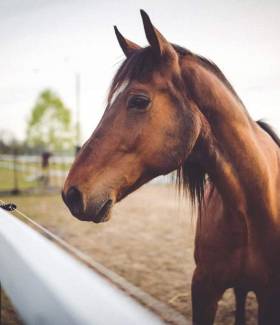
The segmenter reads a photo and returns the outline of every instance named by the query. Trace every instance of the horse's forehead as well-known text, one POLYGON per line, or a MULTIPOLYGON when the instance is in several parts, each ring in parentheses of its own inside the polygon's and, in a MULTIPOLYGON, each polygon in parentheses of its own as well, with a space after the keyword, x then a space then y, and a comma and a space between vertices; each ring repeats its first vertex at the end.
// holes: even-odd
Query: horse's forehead
POLYGON ((173 75, 172 74, 172 71, 165 69, 155 69, 147 75, 140 76, 142 75, 137 76, 137 78, 131 78, 127 77, 122 80, 110 95, 109 98, 109 106, 111 106, 115 101, 118 96, 121 95, 127 91, 127 89, 132 88, 144 87, 148 89, 154 90, 168 84, 169 76, 173 75))
POLYGON ((136 86, 145 86, 148 88, 156 88, 168 83, 169 79, 172 74, 170 71, 164 70, 158 70, 154 69, 156 70, 149 72, 151 73, 147 76, 142 76, 144 77, 139 76, 137 79, 133 79, 129 81, 129 86, 133 87, 136 86))
POLYGON ((153 84, 155 86, 160 86, 167 83, 169 79, 172 74, 172 71, 168 69, 161 69, 163 70, 155 71, 152 75, 151 84, 153 84))

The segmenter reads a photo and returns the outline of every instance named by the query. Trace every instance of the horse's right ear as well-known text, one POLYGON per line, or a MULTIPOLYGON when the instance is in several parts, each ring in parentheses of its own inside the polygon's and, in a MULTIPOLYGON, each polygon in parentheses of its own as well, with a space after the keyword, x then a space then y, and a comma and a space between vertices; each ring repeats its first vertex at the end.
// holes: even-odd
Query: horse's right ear
POLYGON ((169 58, 173 58, 171 59, 177 58, 177 56, 176 52, 173 47, 165 38, 153 25, 147 13, 142 9, 140 11, 143 22, 145 33, 148 41, 151 47, 151 48, 157 57, 162 57, 165 53, 169 58))
POLYGON ((129 57, 135 50, 140 49, 140 46, 130 41, 123 37, 123 36, 119 31, 115 25, 114 27, 115 33, 120 46, 122 49, 126 57, 129 57))

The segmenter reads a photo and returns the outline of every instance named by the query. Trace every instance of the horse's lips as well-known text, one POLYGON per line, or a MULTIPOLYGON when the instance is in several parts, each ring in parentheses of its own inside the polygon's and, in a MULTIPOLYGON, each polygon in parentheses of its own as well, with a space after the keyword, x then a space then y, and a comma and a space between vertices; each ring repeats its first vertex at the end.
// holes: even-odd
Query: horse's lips
POLYGON ((99 209, 94 217, 92 217, 90 221, 94 222, 95 223, 99 223, 108 221, 110 218, 110 211, 113 205, 113 201, 110 199, 104 202, 104 203, 99 209))

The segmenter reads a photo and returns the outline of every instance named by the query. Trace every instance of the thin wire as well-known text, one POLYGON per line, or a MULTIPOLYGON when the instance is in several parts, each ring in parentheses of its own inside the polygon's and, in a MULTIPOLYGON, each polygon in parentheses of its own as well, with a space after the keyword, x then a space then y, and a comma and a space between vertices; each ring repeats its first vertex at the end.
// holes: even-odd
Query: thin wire
MULTIPOLYGON (((39 224, 22 212, 17 208, 14 211, 30 223, 36 228, 40 230, 43 234, 45 237, 50 238, 60 245, 63 248, 72 254, 88 266, 100 272, 99 267, 99 263, 93 261, 90 257, 83 253, 79 250, 71 245, 61 238, 53 233, 49 230, 43 226, 39 224)), ((0 199, 0 203, 7 204, 2 200, 0 199)))
MULTIPOLYGON (((58 236, 54 234, 43 226, 39 224, 22 212, 17 208, 14 211, 30 223, 36 228, 40 229, 40 230, 45 237, 49 239, 53 239, 59 246, 67 251, 77 258, 81 262, 91 269, 97 272, 108 280, 120 289, 122 290, 152 311, 163 318, 163 319, 169 321, 175 318, 175 322, 171 321, 171 323, 178 324, 186 324, 186 319, 181 314, 172 308, 167 305, 163 304, 156 299, 152 297, 138 288, 128 282, 121 276, 115 273, 101 264, 92 259, 88 256, 65 241, 58 236)), ((5 203, 4 201, 0 199, 0 202, 5 203)))
MULTIPOLYGON (((17 208, 12 212, 16 212, 19 215, 26 220, 36 228, 40 230, 42 234, 45 237, 50 240, 50 238, 54 240, 58 245, 76 258, 81 262, 91 269, 97 272, 119 288, 126 292, 128 295, 132 296, 141 302, 145 304, 145 302, 139 295, 135 294, 135 290, 130 288, 133 286, 125 280, 120 276, 109 269, 108 269, 103 265, 96 261, 91 258, 59 237, 43 226, 39 224, 17 208)), ((0 199, 0 202, 5 203, 4 201, 0 199)), ((150 306, 151 310, 154 307, 150 306)))

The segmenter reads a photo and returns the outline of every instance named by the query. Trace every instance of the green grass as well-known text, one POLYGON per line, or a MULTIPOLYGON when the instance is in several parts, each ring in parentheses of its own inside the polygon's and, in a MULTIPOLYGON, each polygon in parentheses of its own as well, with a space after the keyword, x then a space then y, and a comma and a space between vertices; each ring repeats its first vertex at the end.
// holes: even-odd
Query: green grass
MULTIPOLYGON (((5 191, 14 189, 15 185, 14 178, 14 171, 6 168, 0 167, 0 190, 5 191)), ((38 182, 35 180, 29 181, 28 178, 29 174, 17 171, 17 175, 18 187, 20 189, 27 189, 36 186, 38 186, 38 182)))
MULTIPOLYGON (((70 169, 71 165, 70 163, 58 163, 50 162, 49 167, 49 169, 54 170, 68 171, 70 169)), ((26 169, 31 168, 36 168, 40 170, 41 170, 41 163, 37 162, 30 162, 26 163, 20 162, 18 160, 17 165, 20 166, 24 166, 26 169)), ((13 165, 13 161, 11 160, 7 160, 5 161, 11 165, 13 165)))

